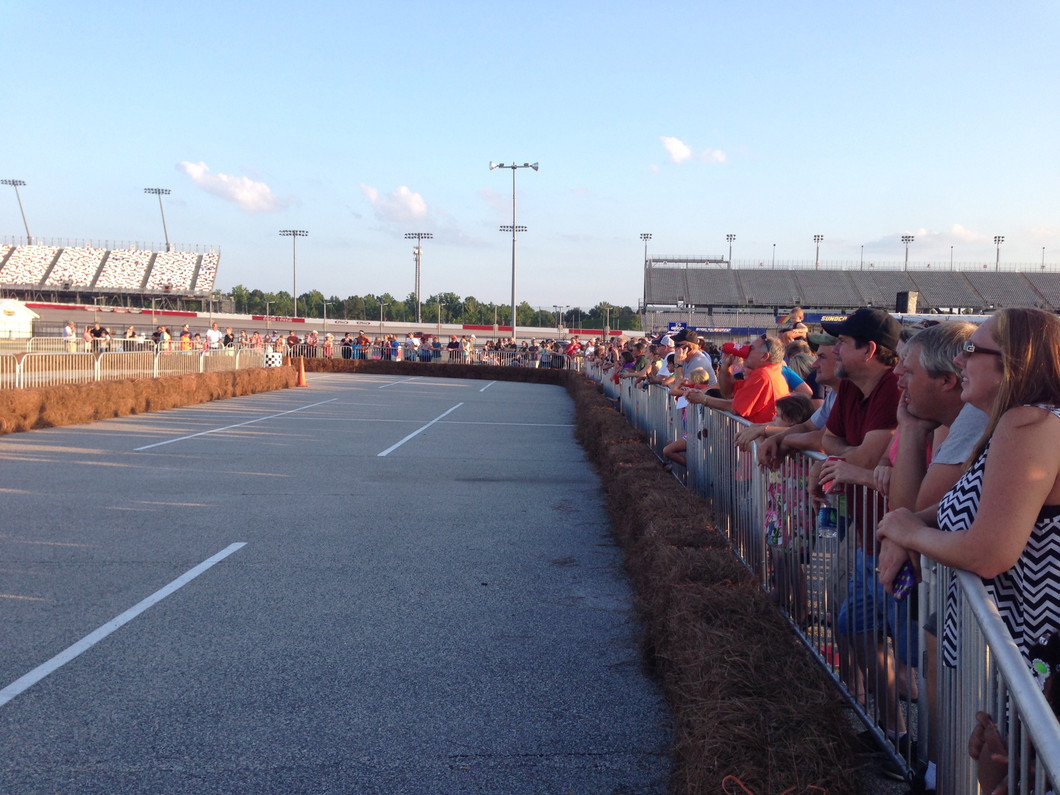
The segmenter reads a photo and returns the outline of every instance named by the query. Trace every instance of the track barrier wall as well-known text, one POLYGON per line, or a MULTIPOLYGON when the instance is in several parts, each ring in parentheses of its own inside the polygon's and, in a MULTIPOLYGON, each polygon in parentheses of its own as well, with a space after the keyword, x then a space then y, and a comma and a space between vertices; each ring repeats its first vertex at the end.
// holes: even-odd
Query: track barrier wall
POLYGON ((837 535, 822 534, 807 487, 814 464, 825 457, 817 452, 792 456, 778 472, 765 471, 756 465, 756 450, 740 451, 733 442, 739 430, 750 423, 740 417, 694 404, 679 410, 664 386, 634 384, 632 377, 616 383, 598 367, 589 363, 586 373, 600 384, 660 458, 666 443, 687 437, 685 486, 711 501, 717 527, 841 691, 886 754, 908 775, 926 759, 932 731, 936 731, 938 793, 978 792, 975 763, 967 753, 978 710, 991 713, 1009 744, 1009 792, 1045 792, 1060 781, 1060 725, 977 576, 923 560, 923 582, 901 604, 884 595, 875 572, 875 526, 886 510, 886 499, 867 487, 849 485, 834 498, 839 519, 837 535), (935 660, 938 716, 929 721, 924 623, 935 614, 941 628, 951 576, 958 582, 956 601, 961 631, 960 666, 952 669, 935 660))

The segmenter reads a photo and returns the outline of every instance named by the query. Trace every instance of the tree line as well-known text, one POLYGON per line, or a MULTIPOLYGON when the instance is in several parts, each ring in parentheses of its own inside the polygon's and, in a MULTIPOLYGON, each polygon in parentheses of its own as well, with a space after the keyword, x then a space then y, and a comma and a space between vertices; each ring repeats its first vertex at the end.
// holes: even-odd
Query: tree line
MULTIPOLYGON (((291 294, 285 291, 266 292, 237 285, 226 295, 233 300, 236 314, 255 314, 288 317, 292 316, 390 322, 414 322, 416 318, 416 296, 412 291, 403 301, 386 292, 380 295, 351 296, 343 299, 337 296, 325 297, 320 291, 312 290, 299 295, 297 313, 291 294)), ((634 309, 601 301, 589 310, 578 307, 562 307, 555 309, 532 307, 525 301, 517 306, 517 325, 543 327, 640 329, 640 319, 634 309)), ((424 298, 420 312, 421 322, 478 325, 510 325, 511 306, 479 301, 472 296, 462 298, 451 291, 424 298)))

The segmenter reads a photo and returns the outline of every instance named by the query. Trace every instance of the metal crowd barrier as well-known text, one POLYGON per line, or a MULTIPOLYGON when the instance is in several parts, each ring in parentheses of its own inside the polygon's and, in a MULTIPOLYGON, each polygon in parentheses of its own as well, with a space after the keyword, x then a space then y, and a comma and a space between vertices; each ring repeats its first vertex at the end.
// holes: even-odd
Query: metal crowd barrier
POLYGON ((883 595, 875 573, 875 526, 885 511, 885 501, 872 488, 849 486, 833 497, 840 520, 834 533, 822 533, 808 489, 814 465, 825 457, 813 452, 790 457, 778 472, 763 471, 756 464, 756 451, 738 451, 733 440, 748 423, 740 417, 694 405, 678 410, 665 387, 637 385, 631 377, 615 381, 599 364, 590 362, 586 370, 620 406, 627 419, 646 434, 649 445, 661 456, 664 445, 684 435, 687 441, 685 485, 712 501, 716 525, 833 679, 881 746, 907 774, 926 758, 930 733, 937 732, 939 793, 977 792, 976 765, 966 751, 978 709, 992 713, 1009 741, 1009 792, 1046 792, 1060 777, 1060 726, 977 576, 957 571, 962 644, 959 668, 948 668, 936 659, 937 714, 933 721, 928 714, 923 625, 929 615, 937 613, 941 632, 951 571, 924 559, 924 583, 900 604, 883 595), (869 597, 847 605, 853 579, 856 593, 869 597))

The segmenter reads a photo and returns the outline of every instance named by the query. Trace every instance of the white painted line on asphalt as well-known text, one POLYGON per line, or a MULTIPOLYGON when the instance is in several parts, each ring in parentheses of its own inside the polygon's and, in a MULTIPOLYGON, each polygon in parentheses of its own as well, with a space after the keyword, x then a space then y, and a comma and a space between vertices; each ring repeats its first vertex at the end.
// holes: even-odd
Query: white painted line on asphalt
POLYGON ((491 386, 496 383, 495 381, 491 381, 479 390, 480 393, 483 392, 491 386))
POLYGON ((398 448, 448 415, 463 405, 463 402, 459 403, 428 423, 377 455, 377 457, 384 457, 398 448))
POLYGON ((133 451, 138 452, 205 435, 240 427, 312 408, 330 402, 337 400, 337 398, 330 399, 294 409, 258 418, 244 422, 213 429, 168 440, 133 449, 133 451))
POLYGON ((183 575, 131 608, 97 629, 41 665, 34 669, 0 691, 0 707, 5 704, 90 648, 158 602, 170 595, 213 566, 244 546, 247 542, 238 542, 232 544, 187 572, 183 575))
POLYGON ((378 387, 378 389, 383 389, 398 384, 402 384, 417 380, 421 377, 410 377, 404 379, 384 384, 378 387))

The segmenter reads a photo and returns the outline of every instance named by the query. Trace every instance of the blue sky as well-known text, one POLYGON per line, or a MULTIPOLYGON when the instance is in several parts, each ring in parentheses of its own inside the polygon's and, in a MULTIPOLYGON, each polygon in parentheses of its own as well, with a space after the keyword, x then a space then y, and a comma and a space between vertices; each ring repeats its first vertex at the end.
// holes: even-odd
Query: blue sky
MULTIPOLYGON (((905 256, 899 236, 912 233, 911 261, 947 263, 994 263, 994 235, 1003 233, 1002 263, 1060 263, 1060 105, 1059 4, 1052 2, 727 3, 619 2, 303 3, 35 3, 2 1, 0 177, 23 179, 22 198, 34 237, 157 242, 163 239, 157 201, 144 187, 166 187, 165 215, 172 242, 221 247, 218 288, 292 289, 292 243, 279 229, 306 229, 298 247, 298 287, 341 296, 389 291, 402 298, 415 286, 410 231, 435 234, 423 247, 423 295, 444 290, 506 305, 511 289, 511 238, 497 227, 512 222, 511 170, 489 170, 489 162, 540 162, 540 171, 518 170, 519 295, 533 306, 637 304, 642 288, 643 232, 651 232, 650 254, 727 254, 731 232, 736 263, 768 262, 813 261, 813 234, 823 234, 822 262, 897 261, 905 256)), ((24 235, 14 194, 0 191, 0 237, 24 235)))

